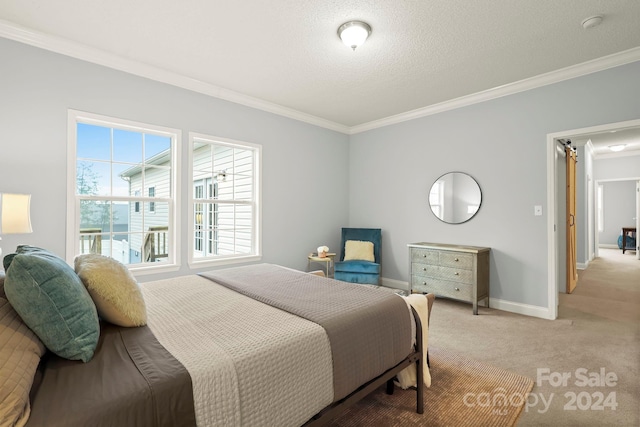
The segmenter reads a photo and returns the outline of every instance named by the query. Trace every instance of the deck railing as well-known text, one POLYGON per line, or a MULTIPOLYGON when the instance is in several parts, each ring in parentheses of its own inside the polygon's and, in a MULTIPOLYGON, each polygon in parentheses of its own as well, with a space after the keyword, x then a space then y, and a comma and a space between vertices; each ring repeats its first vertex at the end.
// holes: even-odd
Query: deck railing
POLYGON ((84 254, 88 253, 95 254, 102 254, 102 229, 98 228, 85 228, 80 230, 80 253, 84 254))
POLYGON ((143 262, 155 262, 160 259, 168 257, 168 226, 151 226, 145 236, 143 247, 143 262))

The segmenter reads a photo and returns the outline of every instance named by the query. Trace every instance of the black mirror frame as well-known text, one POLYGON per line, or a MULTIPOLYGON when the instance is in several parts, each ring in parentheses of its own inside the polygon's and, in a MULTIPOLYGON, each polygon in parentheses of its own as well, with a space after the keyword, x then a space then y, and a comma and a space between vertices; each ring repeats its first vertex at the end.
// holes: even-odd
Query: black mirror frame
POLYGON ((444 177, 451 174, 461 174, 466 176, 470 178, 476 185, 480 196, 480 200, 478 205, 478 209, 468 218, 463 221, 457 222, 450 222, 440 218, 434 211, 430 201, 428 198, 428 203, 431 211, 436 218, 442 222, 448 224, 456 225, 465 223, 469 221, 476 216, 482 205, 483 197, 482 190, 479 184, 476 179, 472 176, 464 172, 456 171, 452 171, 443 174, 438 177, 434 182, 430 188, 429 193, 430 194, 432 190, 434 185, 444 177))

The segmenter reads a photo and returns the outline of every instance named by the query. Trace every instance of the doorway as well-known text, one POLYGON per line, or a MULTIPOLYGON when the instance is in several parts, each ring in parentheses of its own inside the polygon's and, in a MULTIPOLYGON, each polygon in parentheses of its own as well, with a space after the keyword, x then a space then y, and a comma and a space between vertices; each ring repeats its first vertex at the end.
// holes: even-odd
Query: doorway
MULTIPOLYGON (((558 292, 566 287, 566 249, 566 232, 565 223, 563 218, 566 204, 565 183, 565 160, 557 147, 560 140, 587 136, 591 134, 599 134, 630 129, 637 130, 640 134, 640 120, 629 121, 572 130, 547 135, 547 202, 549 214, 547 218, 548 256, 548 303, 547 318, 556 320, 558 312, 558 292)), ((588 224, 578 227, 578 242, 588 246, 586 263, 594 256, 597 249, 596 218, 594 211, 593 195, 588 195, 587 200, 588 210, 583 221, 588 224)), ((592 172, 583 172, 587 180, 583 184, 593 191, 592 172)), ((625 178, 640 181, 640 176, 635 172, 629 171, 631 176, 625 178)), ((636 215, 636 223, 640 222, 640 207, 636 215)), ((584 156, 587 165, 591 156, 584 156)), ((640 198, 640 188, 635 194, 640 198)))

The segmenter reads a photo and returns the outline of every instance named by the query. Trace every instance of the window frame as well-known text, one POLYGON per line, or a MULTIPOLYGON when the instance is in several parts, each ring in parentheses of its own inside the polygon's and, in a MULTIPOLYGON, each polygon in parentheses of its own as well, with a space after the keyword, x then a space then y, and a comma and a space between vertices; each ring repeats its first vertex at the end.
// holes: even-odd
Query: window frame
MULTIPOLYGON (((189 220, 187 224, 188 242, 188 263, 190 268, 197 268, 258 261, 262 259, 262 196, 261 192, 262 146, 257 144, 193 132, 189 132, 188 139, 188 195, 188 216, 189 220), (194 147, 196 142, 205 143, 249 150, 253 151, 253 200, 249 203, 253 206, 252 237, 252 252, 248 254, 219 255, 213 256, 195 257, 196 225, 194 221, 196 199, 193 194, 196 183, 203 180, 194 180, 194 147)), ((209 244, 208 233, 203 232, 202 239, 202 246, 204 247, 209 244)), ((217 192, 217 188, 207 191, 208 182, 204 182, 203 187, 204 192, 217 192)), ((207 215, 208 211, 203 211, 203 215, 207 215)), ((215 211, 210 212, 215 215, 215 211)))
MULTIPOLYGON (((180 251, 180 192, 176 190, 180 187, 180 175, 179 170, 181 166, 180 150, 181 142, 181 130, 113 117, 69 109, 68 113, 67 154, 67 188, 66 233, 66 261, 73 266, 73 260, 80 252, 80 199, 86 200, 89 198, 76 195, 77 136, 77 125, 81 123, 111 128, 166 136, 171 138, 171 156, 172 162, 170 176, 170 198, 155 198, 155 201, 168 203, 168 222, 169 228, 168 233, 169 245, 167 262, 155 263, 146 262, 126 265, 134 275, 154 274, 164 272, 177 271, 180 267, 180 260, 177 255, 180 251)), ((136 196, 110 196, 96 196, 95 200, 128 201, 135 201, 136 196)), ((142 205, 150 203, 146 201, 142 205)))

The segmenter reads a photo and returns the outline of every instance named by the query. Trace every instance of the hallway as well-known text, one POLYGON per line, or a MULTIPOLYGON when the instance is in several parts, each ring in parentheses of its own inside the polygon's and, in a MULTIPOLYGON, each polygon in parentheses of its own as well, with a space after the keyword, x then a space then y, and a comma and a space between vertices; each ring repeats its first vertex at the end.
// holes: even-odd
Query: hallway
POLYGON ((635 251, 627 251, 623 255, 621 250, 600 248, 598 257, 590 262, 587 269, 579 271, 578 285, 572 294, 559 293, 559 318, 566 318, 565 314, 573 310, 613 320, 625 322, 640 322, 640 260, 637 260, 635 251))

